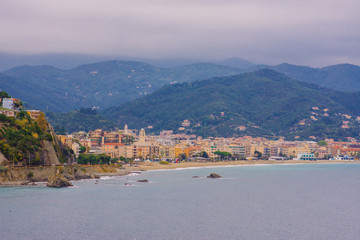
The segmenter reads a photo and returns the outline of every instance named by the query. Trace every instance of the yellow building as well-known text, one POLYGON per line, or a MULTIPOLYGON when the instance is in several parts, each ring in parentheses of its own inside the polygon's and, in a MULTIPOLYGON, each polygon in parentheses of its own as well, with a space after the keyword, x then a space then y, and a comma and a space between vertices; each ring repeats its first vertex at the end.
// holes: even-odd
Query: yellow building
POLYGON ((102 147, 102 152, 107 155, 113 158, 125 157, 126 155, 126 147, 124 144, 118 143, 105 143, 102 147))
POLYGON ((173 159, 177 157, 176 155, 175 157, 175 146, 160 146, 159 153, 159 157, 162 158, 168 158, 173 159))
POLYGON ((177 157, 182 154, 184 153, 184 149, 181 147, 177 146, 176 145, 174 149, 175 153, 175 157, 177 157))

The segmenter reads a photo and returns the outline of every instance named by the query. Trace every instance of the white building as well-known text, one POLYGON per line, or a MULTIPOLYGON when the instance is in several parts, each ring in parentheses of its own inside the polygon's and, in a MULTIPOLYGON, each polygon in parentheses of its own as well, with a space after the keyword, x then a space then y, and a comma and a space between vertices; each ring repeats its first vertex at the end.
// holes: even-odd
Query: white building
POLYGON ((293 160, 304 160, 314 161, 318 160, 316 159, 314 154, 310 153, 299 153, 301 154, 297 154, 297 158, 293 160))
POLYGON ((2 107, 8 109, 14 109, 14 102, 12 98, 4 98, 2 101, 2 107))

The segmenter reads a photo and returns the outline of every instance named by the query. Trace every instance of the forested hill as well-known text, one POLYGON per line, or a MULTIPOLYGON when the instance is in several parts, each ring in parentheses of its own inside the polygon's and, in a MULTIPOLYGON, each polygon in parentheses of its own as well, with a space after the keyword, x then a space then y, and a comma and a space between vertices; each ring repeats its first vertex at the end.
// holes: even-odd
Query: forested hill
POLYGON ((133 128, 152 126, 151 131, 157 131, 168 129, 176 132, 193 133, 204 136, 239 136, 248 134, 262 136, 276 136, 280 135, 291 137, 299 136, 305 138, 314 135, 321 137, 335 137, 342 138, 348 136, 358 136, 359 124, 354 120, 355 116, 360 115, 360 106, 355 103, 360 101, 360 93, 343 93, 294 80, 272 70, 260 70, 255 72, 226 77, 219 77, 208 80, 184 83, 165 86, 154 93, 120 106, 110 108, 103 112, 105 116, 121 125, 127 124, 133 128), (346 114, 351 115, 352 119, 348 122, 349 128, 341 128, 346 114), (183 120, 189 120, 191 126, 182 126, 183 120))
POLYGON ((10 69, 0 75, 0 87, 13 95, 17 96, 27 103, 36 108, 47 111, 62 112, 66 112, 83 107, 91 107, 96 106, 102 108, 118 105, 153 92, 166 84, 206 79, 216 76, 232 75, 241 72, 241 70, 214 64, 202 63, 173 68, 161 69, 142 62, 126 61, 108 61, 98 63, 82 65, 76 68, 68 70, 63 70, 50 66, 21 66, 10 69))
POLYGON ((300 66, 285 63, 280 65, 272 66, 258 66, 254 68, 257 69, 267 68, 272 69, 284 74, 287 76, 300 81, 317 84, 321 86, 341 91, 348 91, 352 92, 356 91, 360 91, 360 66, 349 64, 340 64, 326 67, 322 68, 315 68, 300 66))

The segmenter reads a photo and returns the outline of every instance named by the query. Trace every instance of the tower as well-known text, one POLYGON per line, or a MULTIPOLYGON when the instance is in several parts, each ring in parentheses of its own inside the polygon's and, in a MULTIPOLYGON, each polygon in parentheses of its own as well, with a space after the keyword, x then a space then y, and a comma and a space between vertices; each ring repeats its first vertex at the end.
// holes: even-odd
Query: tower
POLYGON ((142 128, 139 133, 139 142, 145 142, 145 130, 142 128))
POLYGON ((126 123, 124 129, 124 134, 128 134, 128 127, 126 123))

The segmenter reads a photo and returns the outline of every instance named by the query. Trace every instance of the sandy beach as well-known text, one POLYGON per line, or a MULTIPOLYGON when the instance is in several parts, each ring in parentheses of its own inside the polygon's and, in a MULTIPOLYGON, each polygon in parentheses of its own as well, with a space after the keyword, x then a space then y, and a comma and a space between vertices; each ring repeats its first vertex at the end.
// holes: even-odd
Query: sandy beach
POLYGON ((132 166, 125 166, 126 169, 130 171, 146 171, 153 170, 172 169, 183 168, 204 167, 230 166, 245 165, 251 165, 274 164, 313 164, 336 163, 359 163, 359 161, 344 161, 324 160, 312 161, 290 160, 279 161, 269 160, 263 160, 249 161, 244 160, 240 161, 233 161, 211 162, 185 162, 177 163, 161 164, 157 162, 147 163, 142 163, 132 166))

